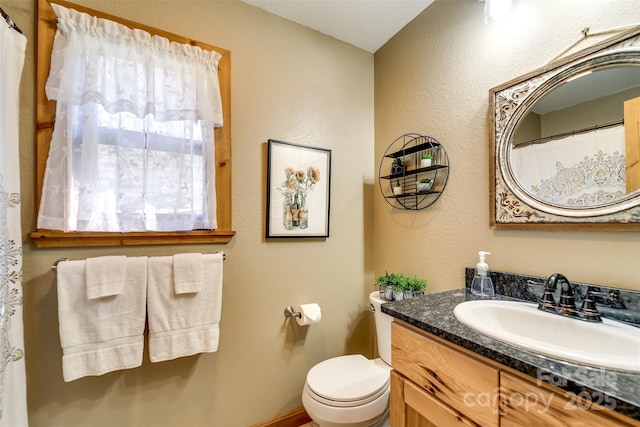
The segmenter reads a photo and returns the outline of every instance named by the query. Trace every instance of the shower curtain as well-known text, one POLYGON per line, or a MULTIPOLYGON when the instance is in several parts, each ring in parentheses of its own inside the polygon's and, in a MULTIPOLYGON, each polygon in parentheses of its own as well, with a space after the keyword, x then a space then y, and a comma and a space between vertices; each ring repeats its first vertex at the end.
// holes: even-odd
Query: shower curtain
POLYGON ((514 148, 511 152, 511 165, 521 186, 544 201, 565 206, 589 206, 603 203, 602 198, 608 201, 625 196, 625 133, 624 124, 614 127, 606 128, 573 135, 543 143, 514 148))
POLYGON ((0 20, 0 400, 0 426, 20 427, 28 425, 26 402, 26 388, 22 307, 22 245, 20 215, 21 198, 20 191, 18 120, 19 104, 19 88, 27 41, 24 35, 9 26, 4 20, 0 20))

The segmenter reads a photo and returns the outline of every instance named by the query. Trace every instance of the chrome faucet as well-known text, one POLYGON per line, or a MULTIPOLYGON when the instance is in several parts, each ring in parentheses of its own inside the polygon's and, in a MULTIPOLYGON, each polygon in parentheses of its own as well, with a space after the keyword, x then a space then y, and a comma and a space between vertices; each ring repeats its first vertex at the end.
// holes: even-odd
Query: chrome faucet
POLYGON ((543 311, 592 322, 602 322, 601 318, 594 301, 594 296, 608 296, 613 299, 613 296, 599 292, 594 289, 590 289, 585 297, 580 310, 576 309, 574 292, 568 279, 563 274, 555 273, 548 278, 545 284, 544 292, 541 299, 539 300, 538 309, 543 311), (557 305, 554 296, 559 283, 560 285, 560 300, 557 305))

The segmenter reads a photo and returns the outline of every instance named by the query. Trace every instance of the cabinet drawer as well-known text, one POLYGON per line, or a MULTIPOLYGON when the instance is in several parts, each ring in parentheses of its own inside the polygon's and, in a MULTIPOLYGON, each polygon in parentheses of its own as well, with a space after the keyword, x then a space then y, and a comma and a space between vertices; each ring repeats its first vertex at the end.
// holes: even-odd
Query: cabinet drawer
MULTIPOLYGON (((428 421, 429 425, 440 427, 464 426, 471 427, 477 427, 476 423, 470 420, 457 411, 451 408, 437 399, 431 394, 426 392, 407 380, 404 384, 404 394, 405 404, 420 415, 423 419, 428 421)), ((413 426, 414 421, 408 420, 407 426, 413 426)))
POLYGON ((603 409, 589 409, 589 402, 578 401, 571 393, 558 389, 557 393, 545 388, 539 387, 532 383, 505 372, 501 372, 500 376, 501 394, 500 398, 501 422, 501 427, 519 427, 524 425, 552 427, 568 426, 575 427, 605 427, 638 425, 633 420, 629 419, 629 424, 610 417, 614 415, 611 410, 603 409))
POLYGON ((499 370, 398 324, 393 321, 392 326, 392 366, 422 389, 468 417, 475 422, 483 426, 498 427, 498 396, 499 370))

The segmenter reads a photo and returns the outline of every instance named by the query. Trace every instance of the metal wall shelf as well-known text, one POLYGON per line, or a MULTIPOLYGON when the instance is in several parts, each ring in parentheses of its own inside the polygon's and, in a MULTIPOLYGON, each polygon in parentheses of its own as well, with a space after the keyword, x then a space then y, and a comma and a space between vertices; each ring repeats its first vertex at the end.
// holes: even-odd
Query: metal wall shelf
POLYGON ((449 172, 449 160, 445 149, 437 140, 431 137, 413 133, 409 133, 399 137, 388 147, 381 160, 378 173, 380 190, 386 202, 395 208, 409 210, 421 210, 433 204, 442 194, 447 184, 449 172), (433 180, 433 186, 427 191, 418 191, 418 181, 424 178, 433 180), (433 157, 431 166, 421 167, 421 159, 423 154, 429 154, 433 157), (399 194, 394 194, 393 187, 395 183, 400 183, 402 189, 399 194), (404 167, 393 166, 397 159, 402 160, 404 167))
POLYGON ((413 175, 420 174, 438 169, 446 168, 449 166, 439 165, 434 165, 425 168, 421 168, 405 171, 404 173, 400 173, 392 174, 379 177, 382 179, 390 179, 406 177, 413 175))

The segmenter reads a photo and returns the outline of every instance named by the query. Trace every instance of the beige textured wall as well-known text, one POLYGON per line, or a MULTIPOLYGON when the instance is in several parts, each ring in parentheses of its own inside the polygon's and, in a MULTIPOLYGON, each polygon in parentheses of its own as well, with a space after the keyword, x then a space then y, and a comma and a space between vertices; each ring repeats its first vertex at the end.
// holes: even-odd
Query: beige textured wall
POLYGON ((580 38, 582 29, 589 26, 593 32, 640 22, 640 9, 637 1, 570 0, 556 1, 515 1, 511 22, 487 27, 483 22, 482 2, 438 0, 375 54, 375 158, 378 163, 388 145, 398 136, 408 132, 420 132, 435 137, 447 148, 451 166, 449 183, 442 197, 431 207, 422 211, 402 211, 390 208, 377 192, 374 197, 375 263, 377 273, 387 270, 421 275, 429 280, 431 292, 463 286, 464 268, 477 263, 477 250, 492 251, 487 261, 491 269, 545 276, 561 271, 571 280, 606 284, 640 290, 640 233, 536 231, 493 231, 489 229, 488 173, 489 167, 489 89, 544 65, 580 38))
MULTIPOLYGON (((371 352, 371 319, 366 298, 374 272, 401 271, 429 278, 432 291, 461 287, 464 267, 475 264, 478 249, 490 250, 489 265, 494 269, 543 275, 559 271, 574 279, 640 289, 640 237, 638 233, 491 231, 488 227, 488 89, 542 65, 578 38, 584 25, 596 30, 640 22, 637 1, 576 0, 557 2, 518 2, 516 11, 535 19, 535 23, 520 23, 507 35, 502 27, 486 27, 482 21, 482 4, 476 1, 437 1, 375 55, 375 91, 374 86, 374 56, 236 1, 96 1, 82 0, 84 5, 232 50, 234 226, 238 234, 229 245, 85 249, 36 249, 24 239, 24 294, 26 349, 30 421, 32 426, 246 426, 301 406, 299 393, 308 368, 326 357, 356 351, 371 352), (155 255, 223 249, 227 254, 220 351, 153 365, 146 358, 141 368, 63 384, 61 375, 55 280, 48 267, 59 257, 81 258, 108 254, 155 255), (265 142, 269 137, 333 149, 331 237, 325 241, 264 241, 264 212, 265 142), (378 193, 375 175, 380 157, 390 142, 405 132, 424 132, 439 139, 447 147, 452 165, 450 181, 443 197, 427 211, 405 212, 390 209, 378 193), (306 330, 284 324, 282 311, 285 305, 317 300, 323 307, 323 322, 306 330)), ((34 92, 34 1, 4 0, 2 5, 30 37, 21 90, 21 163, 24 233, 34 228, 33 172, 34 92)))
MULTIPOLYGON (((30 426, 216 426, 225 427, 246 426, 301 407, 300 395, 308 368, 328 357, 361 351, 372 353, 372 322, 367 298, 373 274, 371 249, 373 158, 373 55, 237 1, 94 1, 82 0, 82 5, 231 50, 232 72, 233 218, 236 235, 229 245, 71 249, 35 249, 26 237, 24 244, 24 309, 30 426), (151 365, 147 356, 140 368, 64 383, 62 379, 55 278, 49 267, 59 257, 77 259, 108 254, 165 255, 182 251, 226 251, 220 351, 151 365), (266 241, 264 237, 266 157, 265 142, 270 138, 332 149, 332 180, 330 238, 324 240, 310 239, 266 241), (324 310, 321 324, 303 329, 284 322, 283 309, 288 305, 317 301, 324 310)), ((34 76, 35 16, 33 0, 4 0, 1 6, 18 22, 28 36, 29 43, 22 85, 21 121, 23 224, 25 235, 34 228, 34 76)))
POLYGON ((624 101, 640 96, 640 87, 635 87, 624 91, 618 92, 602 98, 585 102, 574 106, 557 111, 548 113, 541 116, 541 131, 542 135, 551 135, 576 129, 587 128, 591 127, 595 124, 605 124, 615 122, 624 119, 624 101), (601 107, 595 110, 594 104, 601 107))

